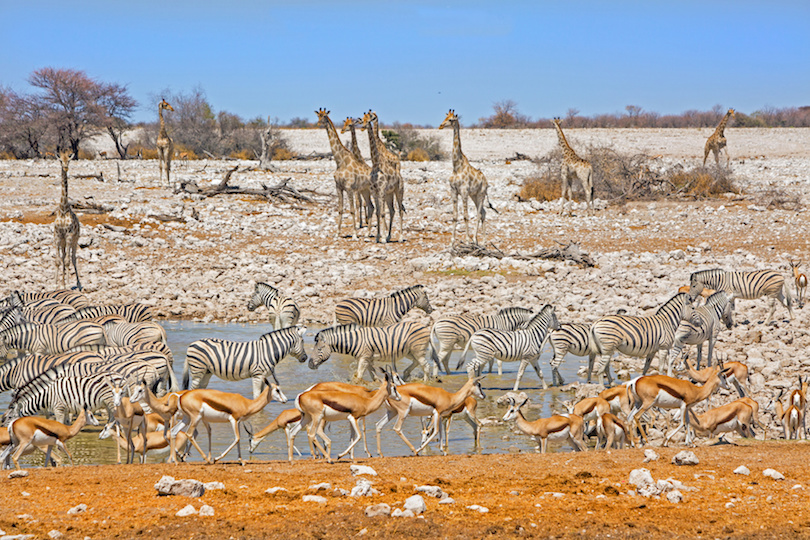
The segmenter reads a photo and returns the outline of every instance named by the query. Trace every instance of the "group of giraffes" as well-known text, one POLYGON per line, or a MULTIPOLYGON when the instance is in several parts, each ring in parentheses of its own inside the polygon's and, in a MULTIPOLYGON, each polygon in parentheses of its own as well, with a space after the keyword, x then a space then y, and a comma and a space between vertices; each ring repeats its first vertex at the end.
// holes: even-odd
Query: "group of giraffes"
MULTIPOLYGON (((352 238, 357 239, 357 232, 362 226, 363 209, 370 232, 372 216, 376 216, 376 242, 381 240, 381 226, 386 226, 383 211, 388 210, 387 234, 384 241, 391 241, 395 213, 399 214, 399 242, 403 238, 404 189, 399 156, 389 150, 380 137, 378 115, 370 110, 360 118, 346 117, 340 133, 351 132, 351 149, 345 148, 329 116, 330 112, 322 108, 316 111, 319 127, 325 127, 336 165, 334 176, 338 198, 338 216, 336 237, 340 236, 343 216, 344 196, 348 195, 349 206, 352 224, 352 238), (368 132, 372 166, 368 165, 360 152, 355 131, 356 126, 368 132)), ((451 245, 457 242, 458 203, 461 198, 466 240, 470 240, 468 212, 468 199, 473 201, 475 225, 472 240, 476 245, 485 234, 486 205, 493 209, 487 197, 488 183, 484 174, 469 163, 461 148, 459 117, 452 108, 438 128, 453 128, 452 172, 449 179, 453 204, 453 223, 451 245)), ((54 224, 55 241, 57 256, 57 278, 64 289, 69 258, 76 277, 76 289, 82 290, 77 267, 77 252, 80 229, 80 223, 70 204, 68 197, 68 169, 71 156, 68 152, 60 152, 62 193, 54 224)), ((593 167, 589 161, 578 156, 567 140, 561 126, 561 118, 554 118, 553 122, 563 154, 561 195, 564 200, 573 200, 573 181, 578 180, 584 188, 587 208, 593 214, 593 167)), ((170 185, 171 162, 174 146, 166 128, 163 111, 175 111, 164 98, 157 107, 160 125, 156 143, 159 163, 159 180, 170 185)), ((730 161, 724 129, 735 113, 734 109, 729 109, 705 144, 703 166, 712 151, 718 166, 720 152, 725 149, 727 165, 730 161)), ((564 212, 566 205, 562 204, 559 212, 564 212)))

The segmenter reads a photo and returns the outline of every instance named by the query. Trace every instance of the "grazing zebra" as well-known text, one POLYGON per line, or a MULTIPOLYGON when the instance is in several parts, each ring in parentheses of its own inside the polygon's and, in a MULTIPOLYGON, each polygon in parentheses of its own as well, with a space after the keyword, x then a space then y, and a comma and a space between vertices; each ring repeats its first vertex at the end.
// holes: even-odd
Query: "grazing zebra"
POLYGON ((720 325, 721 321, 730 330, 733 325, 732 304, 733 300, 732 295, 724 291, 719 291, 710 296, 704 305, 697 308, 690 320, 681 321, 676 330, 674 340, 669 354, 667 375, 672 376, 672 362, 681 352, 686 345, 697 345, 697 369, 700 369, 702 355, 703 343, 708 340, 708 349, 707 366, 711 366, 714 344, 717 335, 721 329, 720 325))
MULTIPOLYGON (((484 328, 492 328, 500 330, 515 330, 524 325, 534 316, 533 312, 529 309, 518 307, 508 307, 498 311, 493 315, 456 315, 441 317, 434 324, 431 331, 431 343, 438 342, 437 353, 439 361, 445 372, 449 374, 449 360, 452 352, 455 347, 463 348, 469 340, 473 333, 484 328)), ((457 370, 464 358, 461 357, 457 370)))
POLYGON ((165 329, 157 323, 151 322, 142 322, 134 323, 114 321, 103 324, 108 346, 123 347, 137 345, 143 343, 157 342, 166 343, 167 337, 165 329))
POLYGON ((173 355, 167 344, 163 342, 144 342, 126 346, 89 345, 76 347, 66 352, 95 352, 105 357, 132 352, 145 351, 154 351, 162 353, 169 359, 170 363, 173 363, 173 355))
POLYGON ((596 354, 590 347, 590 324, 582 323, 561 323, 559 328, 550 330, 547 337, 553 349, 553 357, 550 361, 552 372, 552 385, 563 385, 564 381, 558 369, 566 355, 570 353, 575 356, 588 356, 588 383, 590 379, 596 354))
POLYGON ((94 352, 79 352, 77 353, 66 353, 50 355, 31 354, 13 359, 0 366, 0 392, 20 388, 43 373, 54 367, 65 363, 70 364, 85 360, 90 361, 104 359, 94 352))
POLYGON ((0 317, 0 332, 21 324, 25 322, 23 315, 22 309, 16 306, 14 307, 6 308, 0 317))
MULTIPOLYGON (((793 300, 789 287, 785 286, 785 279, 779 272, 772 270, 729 272, 719 269, 712 269, 691 273, 689 294, 693 301, 704 288, 726 291, 733 294, 734 298, 749 299, 755 299, 764 296, 770 296, 770 312, 764 324, 769 324, 776 310, 776 299, 789 310, 789 319, 793 318, 792 304, 793 300)), ((734 300, 732 299, 732 310, 734 307, 734 300)))
POLYGON ((290 297, 284 295, 276 288, 266 283, 258 282, 255 286, 254 290, 247 307, 248 311, 253 311, 262 305, 266 306, 269 312, 270 322, 274 330, 277 330, 297 325, 300 315, 300 311, 295 301, 290 297))
POLYGON ((337 303, 335 310, 335 325, 341 325, 354 323, 364 326, 375 326, 379 327, 391 325, 400 321, 405 314, 416 306, 429 314, 433 311, 428 299, 427 293, 423 285, 416 285, 411 287, 394 292, 388 297, 379 299, 350 298, 337 303))
POLYGON ((222 379, 234 381, 253 378, 253 396, 255 400, 262 392, 265 379, 269 376, 278 384, 274 371, 276 364, 289 354, 303 362, 308 359, 304 349, 303 338, 306 328, 302 326, 298 326, 273 331, 263 335, 257 340, 241 342, 210 338, 195 341, 188 346, 183 373, 183 389, 206 388, 212 374, 222 379))
POLYGON ((68 351, 72 348, 84 345, 102 345, 106 344, 103 327, 95 323, 84 321, 43 325, 28 323, 12 327, 0 333, 0 358, 5 358, 11 349, 28 351, 32 353, 49 354, 56 354, 68 351))
POLYGON ((402 373, 405 380, 417 364, 423 368, 425 382, 431 374, 426 358, 428 349, 432 350, 432 361, 438 361, 430 344, 430 328, 426 325, 413 321, 404 321, 384 327, 365 327, 354 324, 342 325, 325 329, 315 335, 315 349, 309 363, 310 369, 315 369, 329 358, 333 352, 349 355, 358 359, 358 365, 355 377, 359 380, 366 371, 375 379, 372 363, 373 357, 383 361, 390 361, 392 365, 392 373, 396 373, 396 361, 403 357, 409 357, 413 363, 402 373))
POLYGON ((518 391, 519 385, 527 366, 532 365, 541 381, 544 388, 548 388, 538 363, 546 336, 550 328, 558 328, 559 324, 553 306, 545 305, 527 324, 525 329, 521 329, 514 331, 505 331, 493 329, 483 329, 475 332, 468 343, 467 347, 471 347, 475 353, 475 357, 467 365, 468 378, 472 378, 480 374, 482 366, 496 358, 502 361, 520 361, 518 372, 513 391, 518 391))
POLYGON ((604 384, 605 373, 611 385, 612 379, 608 370, 611 357, 614 352, 618 351, 629 356, 642 357, 646 358, 642 374, 646 373, 655 354, 660 350, 668 350, 672 345, 676 330, 681 320, 687 320, 692 316, 693 310, 689 293, 677 293, 658 309, 654 315, 644 317, 623 315, 612 315, 600 318, 591 326, 590 333, 591 346, 600 359, 596 368, 599 375, 600 384, 604 384))
POLYGON ((53 299, 71 306, 77 310, 87 307, 91 305, 89 299, 83 294, 79 292, 71 290, 57 290, 57 291, 34 293, 18 293, 25 304, 44 299, 53 299))
POLYGON ((114 305, 91 306, 79 309, 72 315, 59 322, 62 322, 99 317, 107 315, 118 315, 130 322, 140 322, 149 321, 153 319, 152 307, 138 303, 126 303, 128 304, 114 305))
POLYGON ((25 305, 22 309, 22 314, 26 321, 39 324, 52 324, 61 321, 76 312, 76 308, 53 299, 43 299, 31 302, 25 305))

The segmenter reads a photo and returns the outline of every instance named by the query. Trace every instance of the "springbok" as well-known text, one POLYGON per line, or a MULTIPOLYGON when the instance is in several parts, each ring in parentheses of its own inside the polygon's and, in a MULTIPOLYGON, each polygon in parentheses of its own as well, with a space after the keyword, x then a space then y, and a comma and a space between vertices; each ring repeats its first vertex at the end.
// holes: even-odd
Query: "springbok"
POLYGON ((754 416, 754 409, 749 402, 750 398, 743 398, 707 411, 701 415, 697 415, 690 410, 693 419, 696 432, 708 433, 709 437, 714 437, 717 433, 722 434, 736 431, 741 437, 754 436, 753 426, 754 416))
MULTIPOLYGON (((129 397, 123 395, 127 387, 126 381, 121 376, 105 376, 105 380, 110 388, 113 399, 113 411, 114 417, 117 422, 116 427, 124 430, 125 434, 124 440, 129 442, 126 448, 126 463, 130 464, 134 458, 134 444, 132 440, 132 434, 133 428, 137 425, 137 429, 143 434, 147 433, 146 422, 146 414, 140 404, 132 401, 129 397)), ((117 445, 117 463, 121 464, 121 447, 117 445)), ((145 458, 145 452, 141 454, 141 462, 143 465, 145 458)))
MULTIPOLYGON (((131 439, 133 446, 133 451, 144 456, 147 452, 162 453, 170 452, 169 442, 160 431, 148 431, 145 435, 146 441, 146 445, 144 449, 144 435, 139 433, 131 439)), ((115 421, 106 424, 99 436, 100 439, 105 439, 113 436, 119 449, 128 447, 130 443, 126 439, 116 434, 118 428, 115 421)), ((187 443, 187 437, 184 432, 180 432, 171 439, 174 446, 172 454, 183 453, 185 447, 187 443)))
POLYGON ((623 449, 626 443, 635 446, 635 440, 631 432, 626 423, 622 421, 616 416, 610 413, 605 413, 597 418, 596 426, 597 430, 598 440, 604 440, 605 444, 604 449, 607 450, 612 448, 623 449))
POLYGON ((307 425, 307 433, 311 454, 314 459, 316 446, 331 464, 331 439, 324 433, 324 425, 328 422, 345 419, 349 421, 352 431, 352 439, 347 449, 338 455, 338 460, 353 451, 354 447, 361 439, 361 433, 357 421, 380 408, 387 397, 396 400, 401 399, 396 387, 393 383, 390 373, 386 369, 383 373, 384 377, 378 390, 369 397, 353 392, 343 392, 335 390, 310 390, 299 394, 295 401, 296 408, 302 413, 301 425, 307 425), (325 449, 321 443, 318 437, 327 443, 325 449))
POLYGON ((400 396, 399 400, 387 400, 387 414, 376 423, 377 447, 378 453, 382 458, 381 443, 381 432, 384 426, 395 417, 398 417, 393 429, 416 456, 438 434, 442 451, 446 454, 446 437, 443 445, 442 436, 446 434, 447 423, 454 412, 465 406, 465 402, 472 395, 481 400, 485 397, 480 385, 480 381, 484 377, 475 377, 467 380, 463 386, 455 393, 451 393, 441 388, 429 386, 419 383, 412 383, 398 386, 397 390, 400 396), (432 420, 432 427, 427 434, 423 435, 421 444, 418 449, 413 446, 401 430, 403 422, 409 416, 430 416, 432 420))
MULTIPOLYGON (((176 436, 173 430, 174 426, 175 416, 178 411, 178 402, 180 397, 189 390, 180 390, 176 392, 171 392, 159 398, 155 395, 147 385, 146 381, 142 380, 136 388, 130 401, 138 401, 145 405, 162 419, 163 427, 163 439, 170 440, 176 436)), ((170 461, 177 464, 177 458, 175 450, 176 445, 172 444, 170 447, 170 461)))
POLYGON ((790 399, 787 406, 783 408, 781 401, 784 390, 781 390, 779 396, 775 399, 776 407, 777 420, 782 426, 785 439, 790 440, 794 439, 798 440, 800 436, 804 440, 807 436, 800 428, 803 418, 803 413, 790 399))
POLYGON ((510 396, 508 400, 510 408, 504 416, 502 421, 516 420, 518 429, 526 434, 535 438, 539 444, 541 454, 546 452, 549 439, 554 440, 566 440, 570 442, 575 451, 585 451, 586 447, 583 441, 583 429, 584 423, 581 417, 572 414, 566 415, 554 415, 548 418, 543 418, 530 422, 524 417, 521 408, 529 401, 528 397, 519 404, 510 396))
POLYGON ((69 458, 71 465, 73 465, 73 458, 65 446, 65 442, 79 433, 88 422, 93 425, 98 425, 98 422, 93 415, 84 409, 72 425, 68 426, 56 421, 37 416, 29 416, 17 418, 10 423, 9 430, 11 444, 0 456, 0 462, 4 461, 10 453, 16 469, 20 469, 18 459, 33 447, 47 447, 45 460, 46 466, 51 460, 51 453, 54 446, 62 450, 69 458))
MULTIPOLYGON (((584 433, 588 434, 590 430, 590 421, 597 421, 605 414, 610 412, 611 406, 604 398, 597 396, 596 397, 584 398, 575 404, 570 400, 558 400, 567 410, 569 414, 574 414, 581 417, 584 423, 584 433)), ((599 436, 597 431, 597 443, 595 449, 598 449, 603 439, 599 436)))
POLYGON ((789 262, 789 266, 793 273, 796 291, 798 307, 802 308, 804 304, 804 298, 808 283, 807 275, 798 271, 802 263, 801 261, 794 263, 792 259, 789 262))
POLYGON ((237 447, 239 463, 244 465, 241 454, 240 438, 239 429, 244 420, 260 411, 273 400, 284 403, 288 400, 277 385, 266 378, 264 389, 258 397, 252 400, 238 394, 209 389, 199 389, 191 390, 181 395, 178 401, 178 410, 183 413, 185 417, 189 418, 185 432, 188 439, 206 460, 209 465, 221 460, 235 445, 237 447), (211 430, 210 423, 222 423, 229 422, 233 429, 235 439, 222 454, 212 461, 211 456, 211 430), (207 430, 209 447, 207 456, 198 443, 193 434, 199 422, 203 423, 207 430))
MULTIPOLYGON (((465 400, 463 404, 453 410, 452 414, 445 419, 446 425, 444 429, 444 447, 448 448, 449 431, 452 420, 455 415, 463 415, 462 419, 470 425, 473 431, 474 443, 474 451, 480 450, 480 434, 481 424, 477 417, 476 412, 478 404, 478 400, 471 395, 465 400)), ((419 446, 424 445, 429 438, 434 432, 432 424, 428 423, 422 430, 422 439, 419 446)))
POLYGON ((253 428, 249 423, 245 423, 245 428, 249 436, 249 452, 253 453, 260 443, 270 434, 279 429, 284 429, 286 435, 288 450, 288 460, 293 461, 294 439, 293 429, 300 429, 301 412, 296 408, 284 410, 269 424, 258 432, 254 433, 253 428))
MULTIPOLYGON (((739 362, 723 362, 724 367, 723 371, 728 383, 733 384, 741 397, 745 397, 749 380, 749 371, 746 365, 739 362)), ((686 357, 685 363, 689 377, 698 383, 705 384, 711 375, 711 368, 697 369, 693 366, 690 359, 686 357)))
POLYGON ((631 406, 627 391, 627 384, 623 384, 609 388, 608 388, 600 393, 599 396, 608 402, 610 406, 610 412, 615 414, 621 412, 626 417, 630 414, 631 406))
POLYGON ((722 363, 711 368, 711 375, 703 386, 697 386, 687 381, 662 375, 643 376, 629 382, 627 386, 628 394, 631 398, 633 407, 628 417, 628 423, 634 422, 642 435, 645 441, 649 441, 646 432, 640 422, 642 415, 653 406, 663 409, 680 409, 681 424, 666 437, 662 446, 667 446, 670 439, 682 428, 686 429, 685 444, 691 444, 691 433, 689 429, 690 420, 687 414, 693 406, 709 397, 719 387, 728 389, 722 363))

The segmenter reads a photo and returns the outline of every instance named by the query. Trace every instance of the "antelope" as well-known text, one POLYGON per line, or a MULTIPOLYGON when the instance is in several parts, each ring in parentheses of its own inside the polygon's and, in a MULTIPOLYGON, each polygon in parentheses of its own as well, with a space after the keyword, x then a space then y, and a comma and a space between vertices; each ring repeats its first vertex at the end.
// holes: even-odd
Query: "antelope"
POLYGON ((249 436, 249 452, 253 453, 260 443, 270 434, 279 429, 284 429, 286 435, 288 450, 288 460, 293 461, 294 439, 293 429, 300 429, 301 412, 296 408, 284 410, 269 424, 258 432, 254 434, 252 426, 248 423, 245 424, 245 428, 249 436))
POLYGON ((607 401, 610 406, 610 412, 615 414, 621 412, 627 417, 631 411, 631 406, 627 391, 627 384, 623 384, 609 388, 608 388, 600 393, 599 397, 607 401))
MULTIPOLYGON (((113 402, 113 413, 118 427, 122 428, 125 432, 125 440, 129 443, 126 447, 126 463, 130 464, 134 458, 134 445, 132 439, 133 426, 137 424, 141 434, 147 433, 146 418, 144 410, 138 402, 133 403, 130 398, 123 395, 126 385, 124 380, 120 377, 105 376, 105 379, 112 392, 113 402)), ((117 445, 117 463, 121 464, 121 448, 117 445)), ((143 465, 145 458, 145 451, 141 455, 141 462, 143 465)))
MULTIPOLYGON (((590 421, 598 421, 603 415, 610 412, 611 406, 603 397, 598 397, 585 398, 574 404, 569 400, 560 402, 568 411, 569 414, 574 414, 582 418, 585 425, 584 429, 584 433, 588 433, 590 421)), ((596 450, 599 448, 602 438, 597 436, 596 450)))
POLYGON ((789 403, 797 408, 800 414, 800 421, 802 428, 803 440, 806 436, 805 416, 806 410, 806 398, 808 387, 808 380, 803 381, 801 376, 799 376, 799 388, 792 391, 789 395, 789 403))
POLYGON ((622 422, 618 417, 610 413, 606 413, 597 417, 596 423, 598 440, 605 440, 605 450, 615 447, 622 450, 627 442, 634 447, 636 442, 626 423, 622 422))
POLYGON ((568 440, 576 452, 586 450, 583 440, 583 423, 582 418, 574 414, 564 415, 554 415, 548 418, 543 418, 530 422, 524 417, 521 408, 529 401, 528 397, 519 404, 510 396, 508 400, 510 408, 504 416, 502 421, 516 420, 518 429, 528 435, 534 437, 539 444, 541 454, 546 452, 549 439, 556 440, 568 440))
MULTIPOLYGON (((146 452, 152 452, 161 453, 170 451, 169 442, 159 431, 149 431, 144 434, 135 435, 131 440, 134 452, 145 456, 146 452), (144 450, 144 435, 146 438, 146 447, 144 450)), ((129 441, 115 433, 118 427, 115 420, 106 425, 99 435, 99 439, 105 439, 114 436, 119 448, 127 448, 129 445, 129 441)), ((183 432, 179 432, 171 441, 174 446, 172 454, 182 453, 187 443, 187 435, 183 432)))
POLYGON ((752 437, 754 433, 752 424, 754 419, 754 409, 749 402, 750 398, 743 398, 716 408, 711 409, 701 415, 697 415, 690 409, 690 413, 695 423, 695 430, 706 433, 711 437, 719 433, 729 433, 735 431, 742 437, 746 437, 749 431, 752 437))
MULTIPOLYGON (((415 383, 406 384, 396 387, 401 399, 390 399, 386 400, 387 414, 376 423, 377 447, 379 455, 383 457, 381 449, 381 432, 384 426, 396 416, 397 420, 393 429, 416 456, 438 434, 441 449, 446 456, 447 443, 446 436, 449 419, 454 412, 465 409, 467 400, 471 395, 481 400, 485 397, 480 385, 481 377, 475 377, 467 380, 463 386, 455 393, 451 393, 441 388, 415 383), (414 447, 401 430, 403 422, 409 416, 430 416, 432 420, 432 427, 423 435, 421 444, 418 449, 414 447), (445 435, 444 444, 441 435, 445 435)), ((475 436, 477 448, 478 432, 477 428, 475 436)))
MULTIPOLYGON (((10 446, 11 442, 10 434, 7 427, 0 427, 0 446, 9 446, 8 451, 4 451, 1 455, 5 458, 0 457, 0 459, 3 463, 3 468, 7 468, 7 465, 10 461, 10 453, 14 448, 10 446)), ((45 455, 47 451, 47 447, 43 445, 42 446, 30 447, 22 454, 26 454, 31 452, 36 448, 45 455)), ((51 463, 55 464, 57 463, 61 464, 61 460, 56 453, 51 456, 51 463)))
POLYGON ((793 273, 797 296, 798 307, 802 308, 804 304, 804 296, 807 288, 808 280, 805 274, 798 271, 802 263, 801 261, 794 263, 792 259, 789 262, 789 266, 793 273))
MULTIPOLYGON (((747 384, 749 381, 749 371, 746 365, 739 362, 723 362, 723 372, 728 382, 733 384, 741 397, 745 397, 747 390, 747 384)), ((702 384, 706 383, 711 375, 711 367, 698 370, 694 367, 689 358, 685 358, 685 364, 690 378, 697 382, 702 384)))
POLYGON ((71 465, 73 465, 73 458, 65 446, 65 442, 79 433, 88 422, 93 425, 98 425, 98 422, 93 415, 86 410, 82 410, 84 414, 79 414, 77 418, 72 425, 68 426, 56 421, 37 416, 20 417, 12 421, 8 428, 10 436, 11 445, 0 456, 0 461, 4 461, 10 453, 16 469, 20 469, 18 460, 25 453, 35 447, 47 447, 45 460, 46 466, 50 461, 53 445, 62 450, 69 458, 71 465))
POLYGON ((328 422, 345 419, 349 421, 352 431, 352 439, 347 449, 338 455, 338 460, 353 451, 354 447, 361 438, 357 420, 364 417, 380 408, 387 397, 395 401, 401 398, 389 372, 386 369, 383 373, 384 377, 379 388, 370 396, 365 396, 352 392, 344 392, 336 390, 309 390, 299 394, 295 401, 295 406, 302 414, 301 424, 306 425, 309 445, 311 453, 314 459, 316 446, 331 464, 331 439, 324 433, 324 425, 328 422), (325 449, 317 436, 327 443, 325 449))
MULTIPOLYGON (((783 434, 787 440, 798 439, 800 430, 799 427, 803 419, 803 415, 799 408, 789 400, 787 407, 783 408, 781 401, 784 390, 782 390, 776 400, 776 407, 777 419, 783 428, 783 434)), ((801 433, 803 440, 806 434, 801 433)))
POLYGON ((628 396, 631 396, 633 407, 628 417, 628 422, 634 422, 645 440, 650 441, 640 421, 641 416, 652 407, 656 407, 664 409, 680 409, 681 424, 666 437, 662 446, 667 446, 670 439, 683 427, 686 431, 686 444, 691 444, 691 434, 689 428, 689 418, 687 414, 694 405, 708 398, 719 387, 728 389, 722 363, 711 368, 710 376, 704 385, 699 387, 687 381, 662 375, 643 376, 629 382, 627 386, 628 396))
POLYGON ((287 398, 275 383, 265 379, 265 387, 261 394, 256 398, 252 400, 238 394, 209 389, 199 389, 191 390, 181 395, 178 400, 178 409, 189 419, 185 432, 189 440, 205 459, 208 464, 213 464, 220 460, 235 446, 237 447, 239 463, 244 465, 241 454, 239 429, 244 420, 260 411, 273 400, 285 403, 287 398), (229 422, 233 428, 235 439, 223 453, 212 461, 211 456, 211 422, 221 423, 229 422), (197 442, 193 434, 197 426, 202 421, 208 433, 208 453, 207 456, 197 442))
MULTIPOLYGON (((717 291, 713 289, 705 288, 698 294, 702 297, 704 303, 712 294, 713 294, 717 291)), ((690 293, 690 286, 681 286, 678 290, 679 293, 690 293)))
MULTIPOLYGON (((450 425, 454 415, 463 414, 463 419, 473 428, 474 444, 474 451, 480 450, 480 432, 481 424, 476 415, 478 403, 477 399, 471 395, 465 400, 463 404, 453 410, 452 414, 445 419, 446 425, 444 429, 445 438, 443 443, 446 449, 448 446, 448 442, 450 425)), ((432 424, 428 424, 422 431, 422 440, 420 445, 424 445, 425 443, 433 433, 432 424)))
MULTIPOLYGON (((142 380, 136 389, 131 400, 144 403, 150 410, 159 415, 162 420, 163 426, 163 439, 170 440, 175 437, 174 426, 174 418, 178 410, 178 403, 180 396, 189 391, 183 390, 168 393, 159 399, 149 388, 145 380, 142 380)), ((176 446, 172 444, 170 447, 170 461, 177 463, 177 458, 175 450, 176 446)))

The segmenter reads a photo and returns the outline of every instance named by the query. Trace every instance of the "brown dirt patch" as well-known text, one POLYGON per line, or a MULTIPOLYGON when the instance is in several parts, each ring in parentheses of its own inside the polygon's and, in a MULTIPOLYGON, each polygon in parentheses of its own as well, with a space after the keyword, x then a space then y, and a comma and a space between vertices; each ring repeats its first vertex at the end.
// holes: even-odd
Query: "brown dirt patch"
POLYGON ((301 501, 304 494, 316 494, 307 487, 323 481, 347 490, 356 485, 347 461, 331 465, 321 462, 251 462, 244 468, 237 465, 166 465, 102 466, 31 470, 28 478, 7 480, 0 498, 0 527, 8 534, 32 533, 42 537, 55 528, 69 537, 118 538, 256 538, 346 538, 361 535, 373 538, 563 537, 645 538, 650 537, 691 538, 810 537, 810 511, 804 490, 792 487, 810 483, 806 443, 745 441, 746 446, 720 445, 695 449, 701 464, 687 468, 670 465, 671 457, 681 449, 656 448, 662 459, 644 465, 640 449, 579 454, 455 455, 444 457, 394 458, 358 460, 374 468, 380 476, 371 478, 380 495, 355 499, 334 494, 331 490, 317 492, 328 499, 326 505, 301 501), (423 518, 365 517, 365 506, 382 502, 398 507, 422 484, 438 485, 456 500, 456 504, 440 505, 436 499, 425 497, 428 509, 423 518), (683 503, 627 495, 629 471, 647 466, 655 480, 673 478, 698 489, 684 492, 683 503), (162 475, 225 483, 226 490, 207 492, 202 498, 158 497, 153 486, 162 475), (213 506, 216 517, 175 517, 175 513, 187 504, 213 506), (769 466, 782 472, 788 479, 777 482, 761 474, 769 466), (66 515, 68 509, 84 502, 89 511, 75 516, 66 515), (734 475, 732 471, 741 464, 751 468, 751 476, 734 475), (273 496, 264 491, 277 485, 289 490, 273 496), (466 508, 475 503, 490 510, 482 514, 466 508), (28 513, 35 521, 16 517, 28 513))

